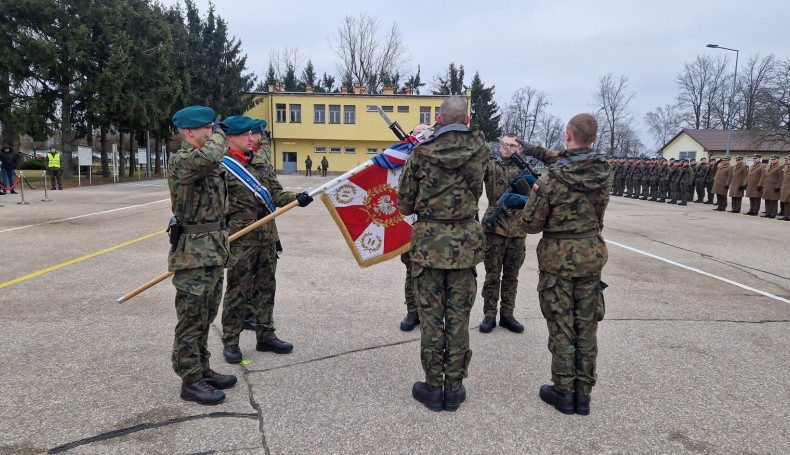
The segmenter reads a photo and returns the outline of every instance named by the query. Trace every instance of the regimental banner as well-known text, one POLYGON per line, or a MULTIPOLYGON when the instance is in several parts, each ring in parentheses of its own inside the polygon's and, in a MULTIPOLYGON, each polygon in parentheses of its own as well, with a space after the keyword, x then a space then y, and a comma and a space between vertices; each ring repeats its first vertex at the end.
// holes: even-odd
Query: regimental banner
POLYGON ((402 168, 389 169, 374 165, 321 193, 321 198, 341 231, 360 267, 365 267, 385 261, 404 253, 409 250, 412 225, 416 219, 414 215, 406 217, 399 212, 397 204, 397 193, 398 181, 402 168))

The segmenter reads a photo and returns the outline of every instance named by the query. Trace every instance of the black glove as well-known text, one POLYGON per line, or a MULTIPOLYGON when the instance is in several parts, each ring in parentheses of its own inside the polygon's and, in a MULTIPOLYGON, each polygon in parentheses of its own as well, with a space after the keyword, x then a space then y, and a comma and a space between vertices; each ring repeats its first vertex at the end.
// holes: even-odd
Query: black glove
POLYGON ((762 192, 764 187, 762 186, 757 186, 757 190, 760 192, 762 192))
POLYGON ((745 185, 741 185, 737 188, 742 191, 746 189, 748 187, 745 185))
POLYGON ((300 207, 304 207, 310 204, 313 200, 313 199, 307 192, 304 192, 297 194, 296 199, 297 202, 300 207))
POLYGON ((221 121, 221 116, 219 115, 218 114, 214 121, 214 123, 212 129, 212 133, 216 132, 220 129, 224 132, 226 132, 229 128, 227 124, 221 121))
POLYGON ((538 146, 534 144, 529 143, 519 138, 516 138, 515 141, 521 145, 522 149, 521 153, 526 156, 533 156, 534 151, 538 146))
POLYGON ((729 185, 725 185, 725 190, 729 190, 730 186, 729 185))

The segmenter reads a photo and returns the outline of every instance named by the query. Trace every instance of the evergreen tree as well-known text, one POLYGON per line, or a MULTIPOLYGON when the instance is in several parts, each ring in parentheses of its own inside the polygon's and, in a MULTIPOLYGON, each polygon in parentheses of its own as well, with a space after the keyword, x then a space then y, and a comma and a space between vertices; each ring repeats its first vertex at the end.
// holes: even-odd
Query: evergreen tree
POLYGON ((439 95, 464 95, 465 93, 463 80, 465 73, 463 65, 460 65, 457 69, 454 63, 451 63, 445 76, 446 77, 437 76, 437 79, 435 83, 437 88, 432 94, 439 95))
POLYGON ((334 91, 335 77, 324 72, 321 82, 322 90, 323 92, 330 93, 334 91))
POLYGON ((404 85, 404 90, 401 92, 405 93, 405 89, 409 88, 412 89, 414 94, 420 94, 420 87, 425 86, 425 83, 421 82, 420 71, 420 66, 418 65, 417 71, 415 75, 411 75, 404 85))
POLYGON ((317 82, 317 77, 312 63, 309 59, 306 65, 302 72, 301 77, 298 83, 298 91, 305 91, 307 85, 310 85, 314 91, 321 91, 318 83, 317 82))
POLYGON ((494 85, 486 89, 477 71, 472 81, 471 92, 471 103, 472 119, 470 125, 471 128, 483 132, 487 138, 494 139, 499 138, 502 133, 499 125, 501 116, 497 103, 493 101, 494 91, 494 85))

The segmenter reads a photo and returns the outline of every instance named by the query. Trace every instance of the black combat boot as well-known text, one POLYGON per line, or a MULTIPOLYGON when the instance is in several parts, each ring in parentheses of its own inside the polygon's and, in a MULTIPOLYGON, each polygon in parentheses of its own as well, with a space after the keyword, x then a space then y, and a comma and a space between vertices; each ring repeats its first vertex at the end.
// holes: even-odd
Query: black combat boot
POLYGON ((667 201, 668 204, 677 204, 677 201, 673 199, 674 200, 667 201))
POLYGON ((515 319, 513 315, 501 315, 500 318, 499 325, 513 332, 518 333, 522 333, 524 330, 524 326, 520 322, 515 319))
POLYGON ((225 399, 225 394, 208 384, 203 378, 197 381, 190 383, 182 383, 180 396, 183 400, 190 401, 194 401, 200 404, 212 405, 220 402, 225 399))
POLYGON ((277 354, 286 354, 290 353, 293 349, 293 345, 289 343, 275 337, 269 340, 259 341, 256 346, 256 350, 263 352, 269 351, 273 352, 277 354))
POLYGON ((463 384, 456 391, 451 391, 449 385, 445 381, 444 390, 443 409, 451 412, 456 411, 465 400, 466 398, 466 390, 463 384))
POLYGON ((687 206, 687 202, 683 201, 681 202, 680 202, 676 205, 683 206, 687 206))
POLYGON ((409 311, 405 317, 400 324, 400 330, 405 331, 411 331, 420 323, 419 316, 417 311, 409 311))
POLYGON ((590 405, 591 397, 589 394, 585 394, 579 391, 575 391, 574 395, 575 405, 575 413, 582 415, 589 415, 590 411, 590 405))
POLYGON ((203 370, 203 378, 205 382, 216 389, 220 389, 220 390, 229 388, 235 385, 237 381, 237 377, 234 375, 225 375, 218 373, 211 369, 203 370))
POLYGON ((543 385, 540 389, 539 394, 540 398, 545 402, 555 407, 560 412, 564 414, 572 414, 575 412, 574 399, 574 392, 560 392, 555 389, 553 385, 543 385))
POLYGON ((242 358, 242 354, 238 345, 234 344, 232 345, 228 345, 223 348, 223 357, 227 363, 237 363, 241 362, 242 358))
POLYGON ((443 402, 443 391, 441 386, 432 386, 425 382, 417 382, 413 385, 412 394, 413 398, 423 404, 426 408, 437 412, 442 410, 444 405, 443 402))
POLYGON ((648 200, 649 201, 656 202, 657 200, 657 198, 655 197, 653 197, 648 200))
POLYGON ((495 317, 491 316, 485 316, 483 320, 479 326, 479 331, 483 333, 490 333, 496 325, 496 321, 495 317))

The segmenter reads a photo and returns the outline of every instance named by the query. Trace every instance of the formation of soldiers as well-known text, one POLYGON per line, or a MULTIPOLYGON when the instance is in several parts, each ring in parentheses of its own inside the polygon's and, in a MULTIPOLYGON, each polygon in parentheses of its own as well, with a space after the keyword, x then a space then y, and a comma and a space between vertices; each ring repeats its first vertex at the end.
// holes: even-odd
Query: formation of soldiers
POLYGON ((790 221, 790 156, 784 158, 784 164, 780 164, 780 156, 774 155, 764 163, 761 155, 752 155, 752 164, 747 165, 741 156, 735 157, 735 165, 729 156, 709 161, 704 157, 699 160, 655 158, 651 159, 613 158, 609 160, 613 168, 614 181, 611 195, 684 206, 691 202, 716 205, 715 211, 726 211, 729 204, 731 213, 741 213, 741 204, 744 197, 749 198, 749 209, 746 215, 790 221), (760 207, 764 200, 765 211, 760 215, 760 207))

